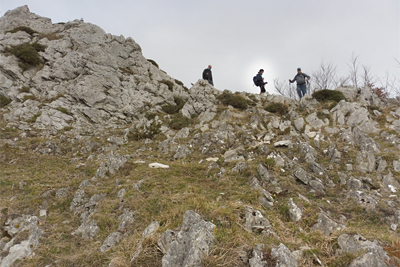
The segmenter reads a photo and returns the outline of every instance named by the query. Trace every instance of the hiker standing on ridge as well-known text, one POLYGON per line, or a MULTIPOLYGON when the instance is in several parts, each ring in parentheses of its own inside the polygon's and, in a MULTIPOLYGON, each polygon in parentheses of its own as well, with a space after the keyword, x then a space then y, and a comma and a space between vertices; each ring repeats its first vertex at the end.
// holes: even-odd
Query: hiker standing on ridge
POLYGON ((297 68, 297 73, 292 81, 290 78, 288 82, 293 83, 295 80, 297 84, 297 92, 299 96, 300 99, 307 94, 307 88, 306 83, 310 78, 311 77, 304 73, 302 73, 301 68, 297 68))
POLYGON ((257 75, 253 77, 253 81, 256 86, 260 87, 260 94, 264 93, 266 92, 265 87, 264 85, 268 83, 269 82, 264 82, 264 77, 263 79, 262 75, 264 72, 264 70, 262 69, 260 69, 257 75))
POLYGON ((211 69, 213 67, 210 65, 207 66, 209 67, 204 70, 202 75, 204 80, 207 80, 210 84, 214 86, 213 81, 211 69))

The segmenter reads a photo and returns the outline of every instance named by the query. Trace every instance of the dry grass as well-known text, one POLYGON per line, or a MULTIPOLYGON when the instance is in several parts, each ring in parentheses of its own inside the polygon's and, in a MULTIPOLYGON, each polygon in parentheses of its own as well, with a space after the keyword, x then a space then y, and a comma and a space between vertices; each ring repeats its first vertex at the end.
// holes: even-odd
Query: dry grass
MULTIPOLYGON (((210 253, 204 259, 204 266, 246 266, 238 255, 250 255, 255 245, 263 243, 267 260, 271 249, 283 242, 292 252, 307 244, 311 248, 304 251, 300 266, 313 266, 317 257, 327 266, 347 266, 358 254, 336 254, 338 236, 343 233, 353 234, 358 233, 370 240, 377 240, 382 244, 391 244, 391 250, 398 238, 382 220, 392 211, 381 202, 374 212, 367 212, 345 196, 344 187, 338 185, 332 189, 326 188, 325 196, 310 192, 310 187, 294 179, 290 170, 283 172, 264 156, 256 155, 252 161, 246 161, 250 168, 242 173, 230 172, 236 163, 218 162, 228 171, 222 176, 217 175, 219 168, 209 170, 207 162, 198 163, 206 157, 197 151, 183 161, 169 161, 170 155, 159 155, 156 141, 163 139, 158 134, 151 144, 144 146, 143 141, 131 141, 119 148, 119 153, 134 155, 115 175, 109 176, 84 189, 88 196, 98 193, 105 193, 106 197, 99 202, 93 218, 100 227, 100 233, 91 241, 70 235, 80 225, 79 216, 72 213, 69 208, 74 193, 82 181, 93 177, 101 161, 85 159, 92 153, 98 155, 106 152, 91 152, 85 153, 80 150, 83 143, 72 143, 60 140, 58 135, 53 139, 64 153, 60 156, 41 155, 32 151, 40 144, 48 140, 32 136, 17 142, 20 147, 14 148, 6 144, 0 145, 0 208, 8 207, 7 214, 37 214, 38 210, 44 208, 48 210, 48 217, 43 218, 43 228, 46 232, 34 257, 20 262, 24 266, 45 266, 49 264, 56 266, 107 266, 111 260, 117 266, 161 266, 162 253, 157 245, 157 240, 166 229, 179 230, 184 214, 187 210, 193 210, 216 225, 215 241, 210 253), (260 205, 258 191, 250 189, 249 179, 257 175, 257 167, 260 162, 267 163, 273 179, 283 191, 274 195, 276 203, 272 210, 260 205), (261 233, 248 233, 244 228, 245 208, 246 204, 261 211, 281 239, 261 233), (109 234, 117 230, 119 222, 118 217, 126 207, 135 212, 135 222, 124 234, 123 240, 107 253, 101 253, 98 249, 109 234), (347 218, 345 230, 326 236, 311 229, 321 211, 329 212, 332 219, 339 221, 339 216, 343 215, 347 218), (290 197, 303 211, 303 218, 297 224, 289 219, 287 205, 290 197), (159 221, 160 228, 151 239, 142 240, 142 231, 153 221, 159 221), (49 189, 68 188, 68 196, 58 199, 53 194, 43 196, 49 189), (170 169, 151 169, 147 167, 152 161, 168 164, 170 169), (142 241, 143 250, 132 264, 131 259, 142 241), (127 191, 123 201, 117 198, 117 193, 123 187, 127 191), (140 192, 136 190, 133 185, 144 178, 140 192), (145 160, 147 164, 133 164, 138 159, 145 160), (85 167, 75 168, 80 161, 85 163, 85 167), (309 202, 298 197, 299 193, 308 198, 309 202), (77 162, 71 163, 71 158, 81 158, 77 162), (27 184, 20 188, 19 181, 23 181, 27 184), (121 186, 115 186, 117 178, 121 186)), ((0 119, 1 139, 17 138, 22 131, 5 127, 6 123, 0 119)), ((271 151, 284 153, 290 158, 297 157, 304 168, 308 168, 297 149, 275 148, 271 147, 271 151)), ((93 139, 106 147, 108 136, 122 136, 123 130, 115 130, 93 139)), ((355 148, 351 147, 350 153, 342 154, 342 163, 354 162, 355 148)), ((327 171, 328 177, 338 183, 337 171, 340 166, 327 171)), ((275 183, 265 183, 265 189, 274 194, 276 190, 275 183)), ((329 165, 329 158, 320 156, 317 161, 325 166, 329 165)), ((329 146, 331 142, 322 142, 318 154, 329 146)), ((337 149, 341 150, 346 144, 337 141, 337 149)), ((381 157, 394 157, 387 153, 382 153, 381 157)), ((330 140, 336 140, 338 136, 332 135, 330 140)), ((63 132, 70 139, 69 132, 63 132)))

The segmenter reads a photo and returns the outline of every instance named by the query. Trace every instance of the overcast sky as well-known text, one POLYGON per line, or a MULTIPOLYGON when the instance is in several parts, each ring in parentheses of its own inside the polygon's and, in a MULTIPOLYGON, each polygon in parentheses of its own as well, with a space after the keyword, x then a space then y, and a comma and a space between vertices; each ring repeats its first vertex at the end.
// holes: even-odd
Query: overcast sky
POLYGON ((273 79, 287 80, 295 75, 297 67, 302 67, 303 71, 310 75, 318 68, 322 61, 336 65, 338 74, 343 75, 348 73, 348 63, 353 53, 359 56, 359 63, 370 67, 373 73, 382 77, 388 72, 394 75, 399 73, 400 69, 394 58, 400 59, 400 29, 400 0, 301 0, 297 1, 281 0, 204 0, 200 1, 180 0, 6 0, 0 0, 0 11, 1 17, 8 10, 27 4, 32 12, 52 19, 53 23, 70 21, 82 18, 87 22, 94 23, 109 33, 133 38, 141 47, 145 57, 156 61, 162 69, 174 78, 181 80, 188 87, 197 81, 208 64, 213 65, 214 86, 220 90, 227 89, 234 91, 260 92, 252 83, 252 78, 260 68, 265 69, 264 78, 268 81, 267 90, 273 94, 273 79))

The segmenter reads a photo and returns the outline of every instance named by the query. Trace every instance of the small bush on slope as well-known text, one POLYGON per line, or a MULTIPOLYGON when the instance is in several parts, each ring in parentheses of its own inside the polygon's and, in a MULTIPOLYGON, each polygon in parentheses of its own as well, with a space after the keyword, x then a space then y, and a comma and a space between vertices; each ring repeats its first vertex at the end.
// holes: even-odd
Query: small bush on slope
POLYGON ((273 113, 278 114, 282 116, 287 114, 288 112, 288 107, 285 105, 281 103, 271 103, 264 109, 267 111, 273 113))
POLYGON ((168 114, 175 114, 179 112, 183 107, 186 102, 181 98, 179 97, 174 97, 174 99, 175 105, 168 104, 163 106, 162 107, 163 111, 167 113, 168 114))
POLYGON ((248 105, 247 101, 243 97, 239 95, 235 95, 226 90, 220 95, 216 98, 221 101, 221 103, 227 106, 230 105, 238 109, 243 110, 247 109, 248 105))
POLYGON ((314 98, 318 101, 320 102, 324 102, 331 101, 338 102, 342 100, 345 100, 345 98, 342 92, 334 90, 324 89, 322 90, 320 90, 313 93, 312 96, 314 98))
POLYGON ((45 46, 38 43, 35 43, 31 44, 27 43, 26 44, 16 45, 17 46, 7 47, 5 51, 10 53, 18 58, 21 62, 20 67, 24 70, 26 70, 32 67, 38 66, 42 64, 43 63, 39 56, 38 52, 42 51, 46 48, 45 46))
POLYGON ((11 104, 11 100, 5 96, 0 94, 0 108, 2 108, 9 104, 10 102, 11 104))

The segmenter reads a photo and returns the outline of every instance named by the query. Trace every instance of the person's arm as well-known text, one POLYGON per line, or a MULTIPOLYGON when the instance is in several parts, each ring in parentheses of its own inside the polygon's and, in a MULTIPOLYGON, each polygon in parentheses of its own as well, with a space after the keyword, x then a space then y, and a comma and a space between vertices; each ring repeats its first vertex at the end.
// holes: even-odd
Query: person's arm
POLYGON ((290 83, 292 83, 296 81, 297 75, 298 74, 296 74, 293 79, 294 80, 289 80, 290 83))
POLYGON ((310 76, 304 73, 303 72, 304 76, 308 79, 311 79, 310 76))

